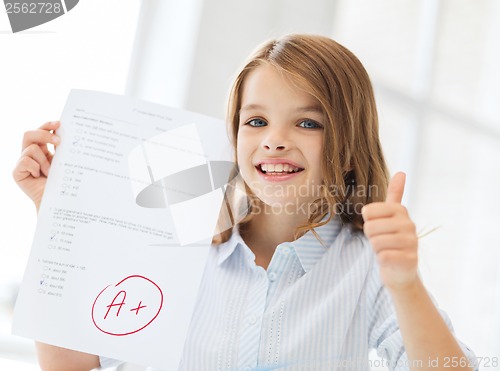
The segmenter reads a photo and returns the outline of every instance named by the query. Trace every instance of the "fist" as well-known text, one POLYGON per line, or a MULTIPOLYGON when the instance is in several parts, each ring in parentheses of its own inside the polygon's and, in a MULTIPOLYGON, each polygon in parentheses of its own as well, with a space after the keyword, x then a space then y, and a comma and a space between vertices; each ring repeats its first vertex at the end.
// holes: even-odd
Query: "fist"
POLYGON ((49 150, 48 144, 52 144, 56 147, 60 142, 60 137, 55 132, 60 126, 60 122, 57 121, 53 122, 48 122, 36 129, 25 133, 22 144, 22 153, 12 173, 14 179, 18 185, 32 200, 38 209, 42 198, 53 155, 49 150))
POLYGON ((418 279, 418 240, 415 225, 410 218, 406 209, 401 203, 404 191, 406 175, 399 171, 391 180, 388 186, 386 202, 376 202, 363 206, 362 213, 364 221, 364 232, 370 242, 377 257, 382 281, 389 290, 397 290, 404 289, 415 283, 418 279))

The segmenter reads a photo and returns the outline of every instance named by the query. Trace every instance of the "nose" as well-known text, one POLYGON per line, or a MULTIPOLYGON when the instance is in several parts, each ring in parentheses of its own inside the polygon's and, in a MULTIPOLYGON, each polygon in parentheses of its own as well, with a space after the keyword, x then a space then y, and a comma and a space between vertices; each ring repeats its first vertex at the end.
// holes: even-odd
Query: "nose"
POLYGON ((264 136, 262 142, 262 146, 265 150, 270 151, 282 151, 286 150, 290 147, 289 140, 286 129, 282 128, 271 128, 267 131, 267 135, 264 136))

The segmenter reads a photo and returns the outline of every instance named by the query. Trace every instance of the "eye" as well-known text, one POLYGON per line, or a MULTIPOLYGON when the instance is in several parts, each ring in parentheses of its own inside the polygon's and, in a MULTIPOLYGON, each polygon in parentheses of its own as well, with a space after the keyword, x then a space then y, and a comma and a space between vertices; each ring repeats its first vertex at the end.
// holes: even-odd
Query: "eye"
POLYGON ((324 126, 312 120, 304 120, 297 125, 300 127, 310 129, 320 129, 324 126))
POLYGON ((258 118, 254 119, 253 119, 247 122, 246 124, 251 126, 254 127, 262 127, 267 125, 267 122, 262 119, 258 118))

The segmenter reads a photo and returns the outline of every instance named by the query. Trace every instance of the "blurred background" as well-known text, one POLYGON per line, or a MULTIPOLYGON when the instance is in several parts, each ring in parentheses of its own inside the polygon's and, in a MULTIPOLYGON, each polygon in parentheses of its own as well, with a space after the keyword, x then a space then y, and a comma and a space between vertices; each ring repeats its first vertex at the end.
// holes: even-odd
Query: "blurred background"
MULTIPOLYGON (((288 33, 316 33, 334 38, 356 54, 368 70, 374 84, 379 110, 382 141, 391 172, 407 171, 408 184, 404 200, 421 233, 438 228, 420 240, 420 269, 426 286, 452 320, 458 336, 482 358, 500 357, 500 241, 498 236, 500 199, 500 0, 273 0, 236 1, 232 0, 84 0, 67 14, 48 23, 20 33, 12 34, 6 13, 0 14, 0 123, 2 131, 0 178, 0 370, 38 370, 32 341, 9 335, 14 302, 28 256, 36 223, 35 208, 14 183, 10 175, 19 155, 23 132, 60 117, 69 89, 89 89, 127 95, 223 118, 228 89, 236 71, 250 52, 262 41, 288 33)), ((495 370, 500 368, 484 365, 484 369, 495 370)))

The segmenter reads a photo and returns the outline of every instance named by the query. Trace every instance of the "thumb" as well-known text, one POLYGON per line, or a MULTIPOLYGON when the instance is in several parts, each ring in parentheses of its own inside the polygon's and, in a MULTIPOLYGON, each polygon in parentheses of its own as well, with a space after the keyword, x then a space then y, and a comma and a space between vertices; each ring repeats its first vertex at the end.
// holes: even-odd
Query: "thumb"
POLYGON ((401 203, 403 197, 405 185, 406 178, 406 174, 402 172, 397 172, 392 178, 389 183, 387 191, 386 202, 393 203, 401 203))

